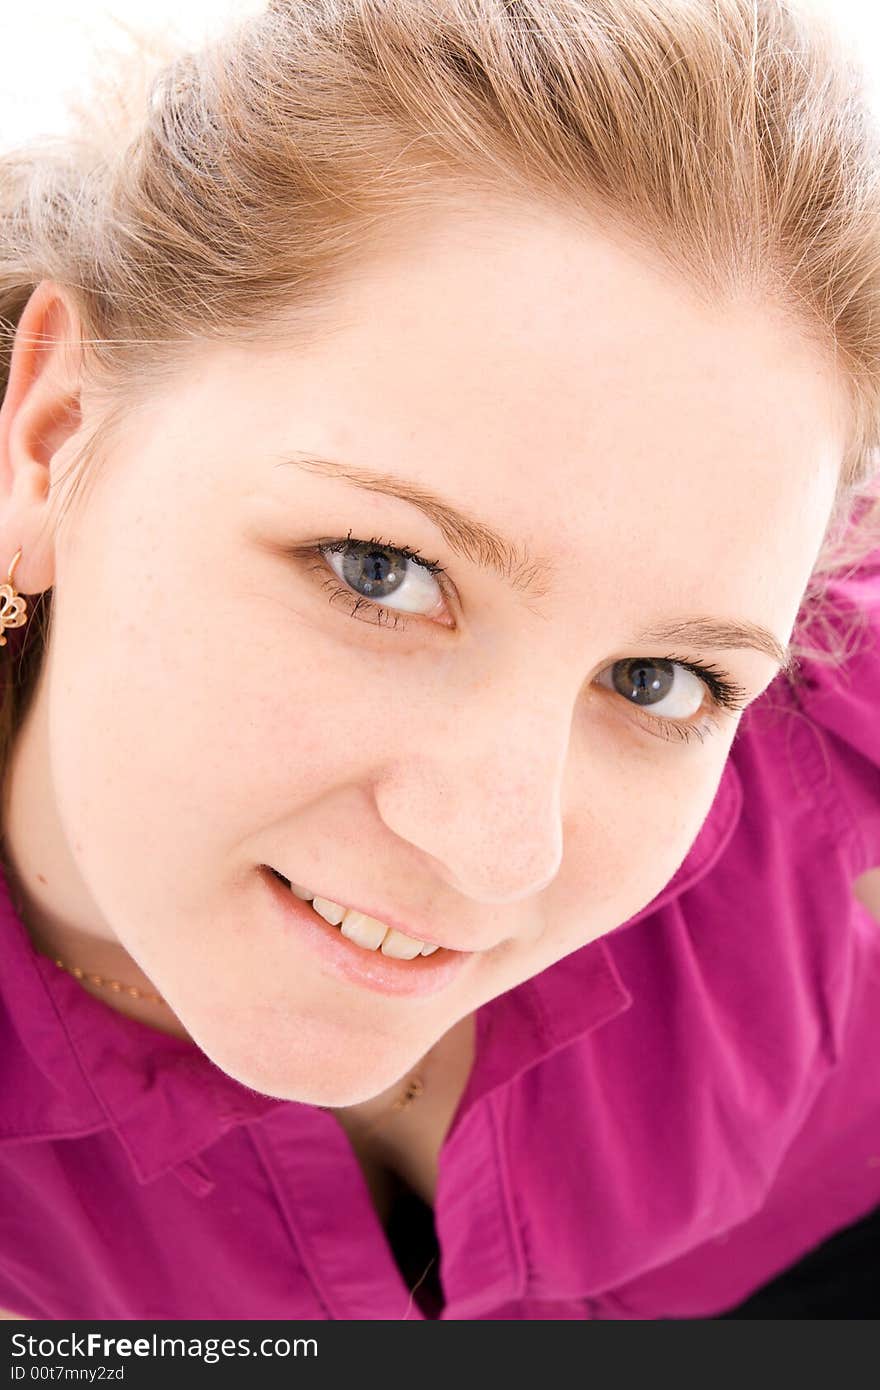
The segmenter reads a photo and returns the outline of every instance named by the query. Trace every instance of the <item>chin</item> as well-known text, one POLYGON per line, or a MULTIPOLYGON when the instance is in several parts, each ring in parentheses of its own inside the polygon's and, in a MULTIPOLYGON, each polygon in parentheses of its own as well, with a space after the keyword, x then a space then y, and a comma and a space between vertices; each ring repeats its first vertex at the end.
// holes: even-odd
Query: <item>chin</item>
POLYGON ((209 1036, 186 1024, 193 1042, 215 1066, 238 1083, 260 1094, 283 1101, 291 1101, 323 1108, 339 1108, 355 1105, 371 1099, 391 1087, 399 1080, 401 1085, 418 1064, 418 1057, 405 1058, 397 1065, 389 1066, 389 1056, 383 1057, 384 1066, 365 1070, 362 1050, 350 1039, 350 1055, 333 1057, 329 1048, 317 1049, 322 1054, 317 1057, 314 1041, 301 1036, 299 1055, 292 1048, 287 1054, 276 1046, 272 1050, 241 1039, 238 1047, 228 1029, 209 1036))

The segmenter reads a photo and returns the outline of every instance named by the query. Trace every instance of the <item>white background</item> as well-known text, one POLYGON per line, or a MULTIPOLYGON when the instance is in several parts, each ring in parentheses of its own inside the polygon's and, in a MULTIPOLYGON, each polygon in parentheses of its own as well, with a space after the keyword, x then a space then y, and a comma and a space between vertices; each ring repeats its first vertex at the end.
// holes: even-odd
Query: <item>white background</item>
POLYGON ((142 48, 137 36, 140 30, 189 48, 236 17, 264 10, 264 0, 0 0, 0 147, 12 146, 36 134, 61 134, 69 127, 69 101, 87 100, 91 91, 89 76, 112 61, 114 52, 125 54, 142 48))
MULTIPOLYGON (((90 72, 112 61, 113 52, 144 48, 135 35, 139 30, 189 47, 233 18, 264 9, 264 0, 75 0, 0 0, 0 147, 17 144, 34 134, 63 133, 69 123, 70 100, 88 100, 90 72)), ((797 0, 832 14, 834 23, 853 41, 858 55, 868 70, 880 112, 880 5, 877 0, 797 0)))

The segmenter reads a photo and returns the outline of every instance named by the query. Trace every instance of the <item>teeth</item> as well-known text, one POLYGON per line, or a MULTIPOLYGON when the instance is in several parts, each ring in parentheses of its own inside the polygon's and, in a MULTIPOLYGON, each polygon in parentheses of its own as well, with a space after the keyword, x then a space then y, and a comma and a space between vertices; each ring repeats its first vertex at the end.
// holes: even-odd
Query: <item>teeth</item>
POLYGON ((374 918, 355 910, 350 910, 345 912, 340 928, 343 935, 360 946, 370 950, 375 950, 381 946, 385 938, 389 933, 387 926, 374 918))
POLYGON ((404 959, 412 959, 420 954, 425 943, 409 936, 394 929, 388 929, 387 934, 383 940, 380 948, 382 953, 388 956, 404 959))
POLYGON ((291 889, 298 898, 311 902, 313 909, 331 925, 340 926, 343 935, 362 948, 375 951, 379 949, 387 956, 403 959, 413 959, 420 955, 428 956, 439 948, 391 928, 364 913, 351 909, 330 900, 312 896, 310 891, 299 885, 291 883, 291 889))
POLYGON ((335 926, 341 923, 346 913, 345 907, 330 900, 315 897, 312 903, 313 909, 327 921, 335 926))

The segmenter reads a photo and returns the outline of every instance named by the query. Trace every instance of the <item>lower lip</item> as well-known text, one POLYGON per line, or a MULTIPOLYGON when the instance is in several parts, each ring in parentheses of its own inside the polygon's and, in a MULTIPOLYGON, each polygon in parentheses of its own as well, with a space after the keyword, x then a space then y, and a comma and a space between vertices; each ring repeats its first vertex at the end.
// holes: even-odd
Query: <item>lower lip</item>
POLYGON ((442 990, 479 956, 479 952, 456 952, 441 948, 429 955, 407 960, 385 956, 380 950, 368 951, 352 942, 336 927, 327 922, 314 911, 309 903, 297 898, 267 865, 260 871, 270 891, 272 902, 279 911, 282 928, 286 933, 292 933, 315 953, 334 975, 386 995, 425 996, 442 990))

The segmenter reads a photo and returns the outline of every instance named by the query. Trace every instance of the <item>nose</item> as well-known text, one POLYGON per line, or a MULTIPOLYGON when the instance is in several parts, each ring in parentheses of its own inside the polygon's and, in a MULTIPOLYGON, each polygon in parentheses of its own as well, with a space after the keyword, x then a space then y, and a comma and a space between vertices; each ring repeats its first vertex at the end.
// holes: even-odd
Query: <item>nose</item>
POLYGON ((528 688, 512 692, 510 684, 473 698, 465 707, 467 714, 443 722, 443 727, 416 731, 404 757, 400 758, 374 790, 379 814, 394 834, 413 845, 432 862, 432 872, 469 899, 488 904, 512 903, 541 891, 557 876, 563 853, 563 789, 570 744, 571 708, 535 697, 533 674, 528 688))

